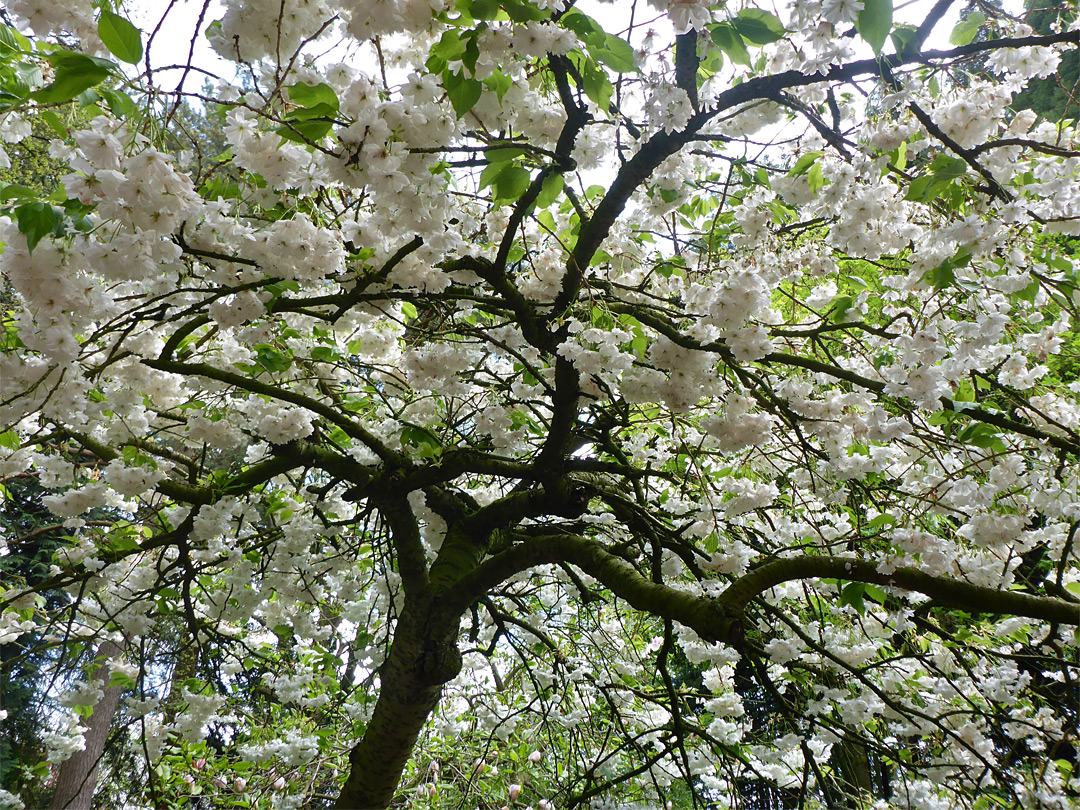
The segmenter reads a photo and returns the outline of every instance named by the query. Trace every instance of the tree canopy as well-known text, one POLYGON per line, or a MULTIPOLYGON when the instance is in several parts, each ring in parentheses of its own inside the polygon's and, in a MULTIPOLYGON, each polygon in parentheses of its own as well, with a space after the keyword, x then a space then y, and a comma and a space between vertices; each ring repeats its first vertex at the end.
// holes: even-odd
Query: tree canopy
POLYGON ((76 805, 96 787, 94 806, 311 808, 462 807, 897 808, 1078 808, 1077 626, 1080 622, 1080 384, 1077 331, 1080 150, 1074 93, 1057 72, 1080 42, 1075 6, 1039 10, 1038 28, 986 2, 955 24, 955 1, 805 0, 784 4, 698 0, 249 0, 159 5, 151 22, 110 1, 7 0, 0 29, 0 143, 51 140, 47 152, 1 153, 0 449, 0 662, 23 727, 34 704, 39 725, 8 746, 0 803, 76 805), (232 68, 221 76, 174 34, 191 20, 232 68), (1013 104, 1034 80, 1072 99, 1050 113, 1013 104))

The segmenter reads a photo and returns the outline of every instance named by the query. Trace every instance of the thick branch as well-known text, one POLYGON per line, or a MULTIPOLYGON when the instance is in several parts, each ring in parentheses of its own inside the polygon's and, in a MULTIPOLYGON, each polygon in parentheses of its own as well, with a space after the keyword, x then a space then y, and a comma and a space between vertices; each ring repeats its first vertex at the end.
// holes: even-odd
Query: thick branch
POLYGON ((461 612, 506 579, 535 566, 563 562, 570 563, 596 579, 617 596, 639 610, 686 624, 707 640, 736 641, 741 631, 741 617, 747 605, 760 594, 785 581, 819 578, 834 578, 899 588, 923 594, 943 604, 970 611, 1013 615, 1071 625, 1080 625, 1080 607, 1062 600, 976 585, 956 578, 936 577, 914 568, 900 568, 886 575, 878 571, 877 563, 837 557, 794 557, 767 563, 738 579, 715 599, 686 593, 645 579, 627 562, 607 551, 597 542, 576 535, 555 535, 532 538, 492 557, 464 577, 443 597, 448 609, 461 612))
POLYGON ((1013 615, 1070 625, 1080 625, 1080 606, 1062 600, 976 585, 958 578, 934 576, 914 568, 904 567, 887 574, 879 572, 877 562, 835 557, 800 556, 778 560, 762 565, 737 580, 718 597, 730 612, 741 612, 750 601, 765 591, 783 582, 815 578, 832 578, 899 588, 923 594, 943 604, 969 611, 1013 615))
POLYGON ((727 642, 740 635, 741 623, 737 616, 728 613, 723 605, 715 600, 693 595, 647 580, 628 562, 612 554, 595 541, 571 534, 556 534, 531 538, 502 553, 495 555, 464 576, 446 594, 442 601, 448 611, 464 612, 471 604, 510 577, 535 566, 565 562, 573 565, 600 582, 617 596, 638 610, 672 619, 692 628, 704 639, 727 642))

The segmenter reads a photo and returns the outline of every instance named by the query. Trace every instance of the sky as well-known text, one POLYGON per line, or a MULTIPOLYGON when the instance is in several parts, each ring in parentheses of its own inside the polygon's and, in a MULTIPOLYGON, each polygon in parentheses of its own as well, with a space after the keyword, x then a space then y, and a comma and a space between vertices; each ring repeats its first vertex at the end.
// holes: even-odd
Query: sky
MULTIPOLYGON (((156 70, 169 66, 186 64, 194 42, 194 64, 223 77, 233 75, 233 66, 213 52, 204 36, 195 36, 197 25, 201 34, 209 23, 223 15, 221 0, 214 0, 200 25, 199 17, 203 0, 175 0, 165 23, 156 32, 150 45, 151 66, 156 70)), ((628 24, 631 4, 625 0, 604 3, 599 0, 578 0, 577 7, 594 17, 609 31, 617 32, 628 24)), ((166 4, 163 0, 132 0, 125 4, 134 22, 144 33, 144 41, 154 29, 166 4)), ((897 0, 894 12, 894 22, 916 24, 921 23, 934 0, 897 0)), ((949 34, 965 4, 964 0, 956 0, 929 43, 929 47, 947 47, 949 34)), ((161 73, 159 83, 166 89, 174 89, 181 75, 179 69, 161 73)), ((643 2, 639 2, 639 21, 644 15, 648 19, 656 17, 655 10, 643 2)), ((185 86, 188 91, 199 90, 203 80, 196 74, 187 80, 185 86)), ((1021 6, 1020 0, 1010 0, 1005 6, 1021 6)), ((772 0, 765 0, 756 4, 768 8, 772 0)))

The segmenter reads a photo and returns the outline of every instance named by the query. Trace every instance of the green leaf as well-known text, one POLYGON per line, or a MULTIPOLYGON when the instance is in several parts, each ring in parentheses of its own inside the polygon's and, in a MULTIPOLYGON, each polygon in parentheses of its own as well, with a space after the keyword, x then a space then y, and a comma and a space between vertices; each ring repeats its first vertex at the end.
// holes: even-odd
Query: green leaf
POLYGON ((307 120, 291 120, 276 129, 275 133, 281 136, 284 140, 299 143, 305 143, 317 142, 328 134, 334 122, 326 119, 307 120))
POLYGON ((981 12, 974 12, 966 19, 956 25, 950 35, 949 40, 950 44, 957 46, 961 46, 966 45, 973 41, 978 32, 979 28, 986 22, 986 16, 981 12))
POLYGON ((1025 301, 1033 304, 1037 295, 1041 288, 1041 284, 1038 280, 1034 280, 1026 287, 1014 295, 1019 300, 1025 301))
POLYGON ((101 87, 97 87, 96 91, 106 102, 110 110, 116 117, 127 118, 134 116, 138 111, 138 107, 129 95, 122 91, 101 87))
POLYGON ((561 17, 560 22, 565 28, 574 32, 581 38, 587 41, 592 35, 606 35, 605 31, 597 22, 587 15, 576 9, 571 9, 561 17))
POLYGON ((973 806, 975 810, 990 810, 992 808, 1009 807, 1009 802, 1001 797, 991 794, 985 794, 977 800, 973 806))
POLYGON ((742 38, 732 25, 723 22, 713 28, 710 35, 712 40, 733 62, 747 66, 751 64, 750 57, 742 38))
POLYGON ((901 55, 905 54, 913 43, 917 35, 917 29, 909 25, 897 25, 889 35, 896 53, 901 55))
POLYGON ((854 275, 846 275, 842 277, 850 284, 850 286, 857 291, 868 289, 869 285, 865 280, 858 276, 854 275))
POLYGON ((766 11, 754 8, 748 8, 738 13, 731 21, 735 29, 743 39, 757 45, 765 45, 780 40, 787 32, 778 17, 766 11))
POLYGON ((509 75, 497 70, 483 80, 483 84, 491 90, 495 92, 498 98, 501 102, 506 93, 514 83, 512 78, 509 75))
POLYGON ((865 0, 864 9, 859 12, 856 22, 856 29, 866 42, 870 44, 876 55, 880 53, 892 27, 893 9, 892 0, 865 0))
POLYGON ((932 284, 935 291, 943 289, 956 283, 955 270, 968 264, 972 257, 970 252, 960 249, 954 256, 942 262, 935 268, 924 275, 924 280, 932 284))
POLYGON ((611 97, 614 89, 604 70, 595 67, 591 62, 586 62, 585 68, 582 72, 583 89, 587 96, 602 110, 607 110, 610 104, 611 97))
POLYGON ((469 0, 469 2, 458 2, 457 7, 462 11, 468 14, 475 20, 493 20, 497 17, 499 10, 499 4, 498 0, 469 0))
POLYGON ((789 177, 799 176, 807 172, 811 167, 823 153, 820 151, 812 151, 804 154, 800 157, 788 172, 789 177))
POLYGON ((960 158, 956 158, 943 154, 938 154, 930 165, 936 182, 946 182, 963 176, 967 174, 969 168, 967 162, 960 158))
POLYGON ((140 61, 143 55, 143 47, 139 30, 128 20, 106 9, 102 9, 98 24, 98 34, 102 42, 112 54, 122 61, 134 64, 140 61))
POLYGON ((40 65, 23 62, 19 62, 14 67, 14 74, 11 78, 11 84, 4 87, 7 91, 23 99, 29 95, 31 88, 41 87, 44 83, 44 77, 40 65))
POLYGON ((292 359, 289 355, 274 347, 268 344, 259 344, 257 347, 256 360, 259 366, 271 373, 279 373, 288 369, 292 364, 292 359))
POLYGON ((999 431, 992 426, 982 422, 975 422, 964 428, 957 436, 958 441, 985 449, 996 449, 1005 450, 1004 445, 999 438, 999 431))
POLYGON ((719 72, 723 66, 724 60, 722 51, 714 49, 708 49, 701 59, 698 72, 699 81, 703 81, 719 72))
POLYGON ((500 147, 489 149, 485 151, 485 157, 489 163, 501 163, 509 161, 526 154, 527 150, 523 147, 518 147, 511 146, 507 147, 500 147))
POLYGON ((15 212, 19 230, 26 236, 29 251, 32 252, 44 236, 61 233, 64 219, 57 209, 45 202, 37 201, 19 207, 15 212))
POLYGON ((466 78, 461 74, 446 70, 443 75, 444 85, 449 99, 458 117, 464 116, 476 103, 480 99, 483 89, 483 83, 477 79, 466 78))
POLYGON ((961 381, 953 398, 954 403, 972 403, 976 401, 975 390, 970 381, 966 379, 961 381))
POLYGON ((141 548, 138 541, 131 534, 125 533, 113 535, 110 539, 109 543, 113 551, 120 552, 134 551, 141 548))
POLYGON ((542 20, 550 17, 550 12, 540 8, 533 4, 524 0, 503 0, 502 4, 502 8, 513 22, 523 23, 542 20))
POLYGON ((0 186, 0 200, 17 199, 31 200, 36 199, 39 195, 37 191, 28 187, 16 184, 4 184, 0 186))
POLYGON ((69 135, 67 128, 56 113, 50 110, 43 110, 40 114, 41 118, 58 137, 65 140, 69 135))
POLYGON ((67 52, 58 52, 49 58, 56 68, 53 83, 33 93, 33 98, 42 103, 61 103, 70 101, 86 90, 102 82, 111 74, 112 64, 107 61, 84 55, 67 52))
POLYGON ((291 121, 323 120, 333 122, 333 118, 337 115, 337 107, 326 103, 319 103, 311 107, 296 107, 290 110, 286 116, 286 120, 291 121))
POLYGON ((287 88, 289 100, 297 106, 309 109, 319 107, 332 109, 336 113, 339 108, 339 100, 334 90, 324 82, 317 85, 311 85, 304 83, 298 83, 287 88))
POLYGON ((25 43, 25 38, 12 28, 6 25, 0 25, 0 54, 4 54, 14 52, 18 52, 26 48, 20 45, 20 40, 25 43))
POLYGON ((8 430, 0 433, 0 446, 12 450, 17 450, 21 445, 21 443, 17 433, 13 430, 8 430))
POLYGON ((587 48, 590 54, 598 61, 618 73, 636 72, 637 68, 633 48, 630 44, 621 38, 612 34, 606 33, 602 36, 591 37, 587 42, 587 48))
POLYGON ((561 174, 552 173, 546 176, 542 185, 540 193, 537 198, 536 205, 537 209, 544 209, 551 205, 559 199, 564 185, 564 180, 561 174))
POLYGON ((438 73, 445 69, 448 63, 461 60, 466 50, 466 43, 459 31, 451 29, 443 33, 442 37, 431 49, 426 65, 427 69, 433 73, 438 73))
POLYGON ((530 175, 527 169, 512 162, 493 164, 488 166, 481 175, 481 186, 491 186, 493 193, 493 201, 499 202, 517 199, 528 188, 530 181, 530 175))
POLYGON ((933 188, 934 180, 932 176, 921 176, 911 182, 905 195, 905 200, 928 202, 936 195, 933 188))
POLYGON ((886 592, 881 588, 872 584, 866 583, 864 586, 864 597, 868 597, 879 603, 883 603, 886 598, 886 592))
POLYGON ((865 583, 859 582, 850 582, 841 589, 839 601, 841 605, 850 605, 861 615, 865 613, 865 607, 863 603, 863 598, 865 590, 865 583))
POLYGON ((887 525, 895 525, 898 521, 892 514, 884 513, 871 520, 865 527, 869 530, 875 530, 887 525))
POLYGON ((474 30, 468 37, 465 42, 465 51, 461 61, 463 66, 467 68, 469 72, 475 76, 476 64, 479 58, 479 50, 477 34, 479 30, 474 30))
POLYGON ((406 425, 403 429, 401 435, 402 444, 417 448, 417 455, 423 458, 436 458, 442 455, 444 448, 438 437, 428 429, 420 426, 406 425))
POLYGON ((846 296, 838 296, 833 299, 832 305, 828 315, 830 321, 837 323, 842 323, 845 321, 847 312, 850 310, 854 303, 854 298, 848 295, 846 296))

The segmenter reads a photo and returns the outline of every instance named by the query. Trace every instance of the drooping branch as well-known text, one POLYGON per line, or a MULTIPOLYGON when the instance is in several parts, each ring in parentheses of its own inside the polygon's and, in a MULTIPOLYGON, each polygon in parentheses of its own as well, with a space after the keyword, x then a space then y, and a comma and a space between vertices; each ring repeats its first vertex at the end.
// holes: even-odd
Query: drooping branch
POLYGON ((717 598, 699 596, 648 581, 629 563, 606 550, 600 543, 577 535, 555 534, 530 538, 490 558, 460 580, 444 597, 448 609, 462 611, 504 580, 539 565, 563 562, 572 564, 604 584, 611 592, 637 609, 686 624, 707 640, 736 641, 741 630, 741 617, 750 601, 773 587, 788 581, 819 578, 833 578, 882 585, 920 593, 946 605, 970 611, 1019 616, 1071 625, 1080 625, 1080 606, 1063 600, 972 584, 958 579, 934 576, 909 566, 885 573, 878 570, 878 563, 841 557, 807 556, 787 558, 764 564, 736 580, 717 598))
POLYGON ((649 581, 629 563, 609 552, 597 542, 577 535, 553 534, 526 539, 507 550, 491 557, 460 579, 454 587, 448 590, 442 600, 447 610, 463 612, 475 601, 512 576, 537 566, 565 562, 573 565, 600 582, 617 596, 641 611, 673 619, 692 628, 705 639, 729 642, 741 629, 739 618, 729 614, 721 603, 649 581))
POLYGON ((923 594, 941 604, 969 611, 1019 616, 1070 625, 1080 625, 1080 605, 1063 600, 973 584, 958 578, 934 576, 915 568, 903 567, 884 573, 879 568, 879 563, 840 557, 816 556, 801 556, 778 560, 762 565, 736 580, 719 597, 729 611, 740 612, 751 600, 773 587, 788 581, 816 578, 838 579, 898 588, 923 594))

